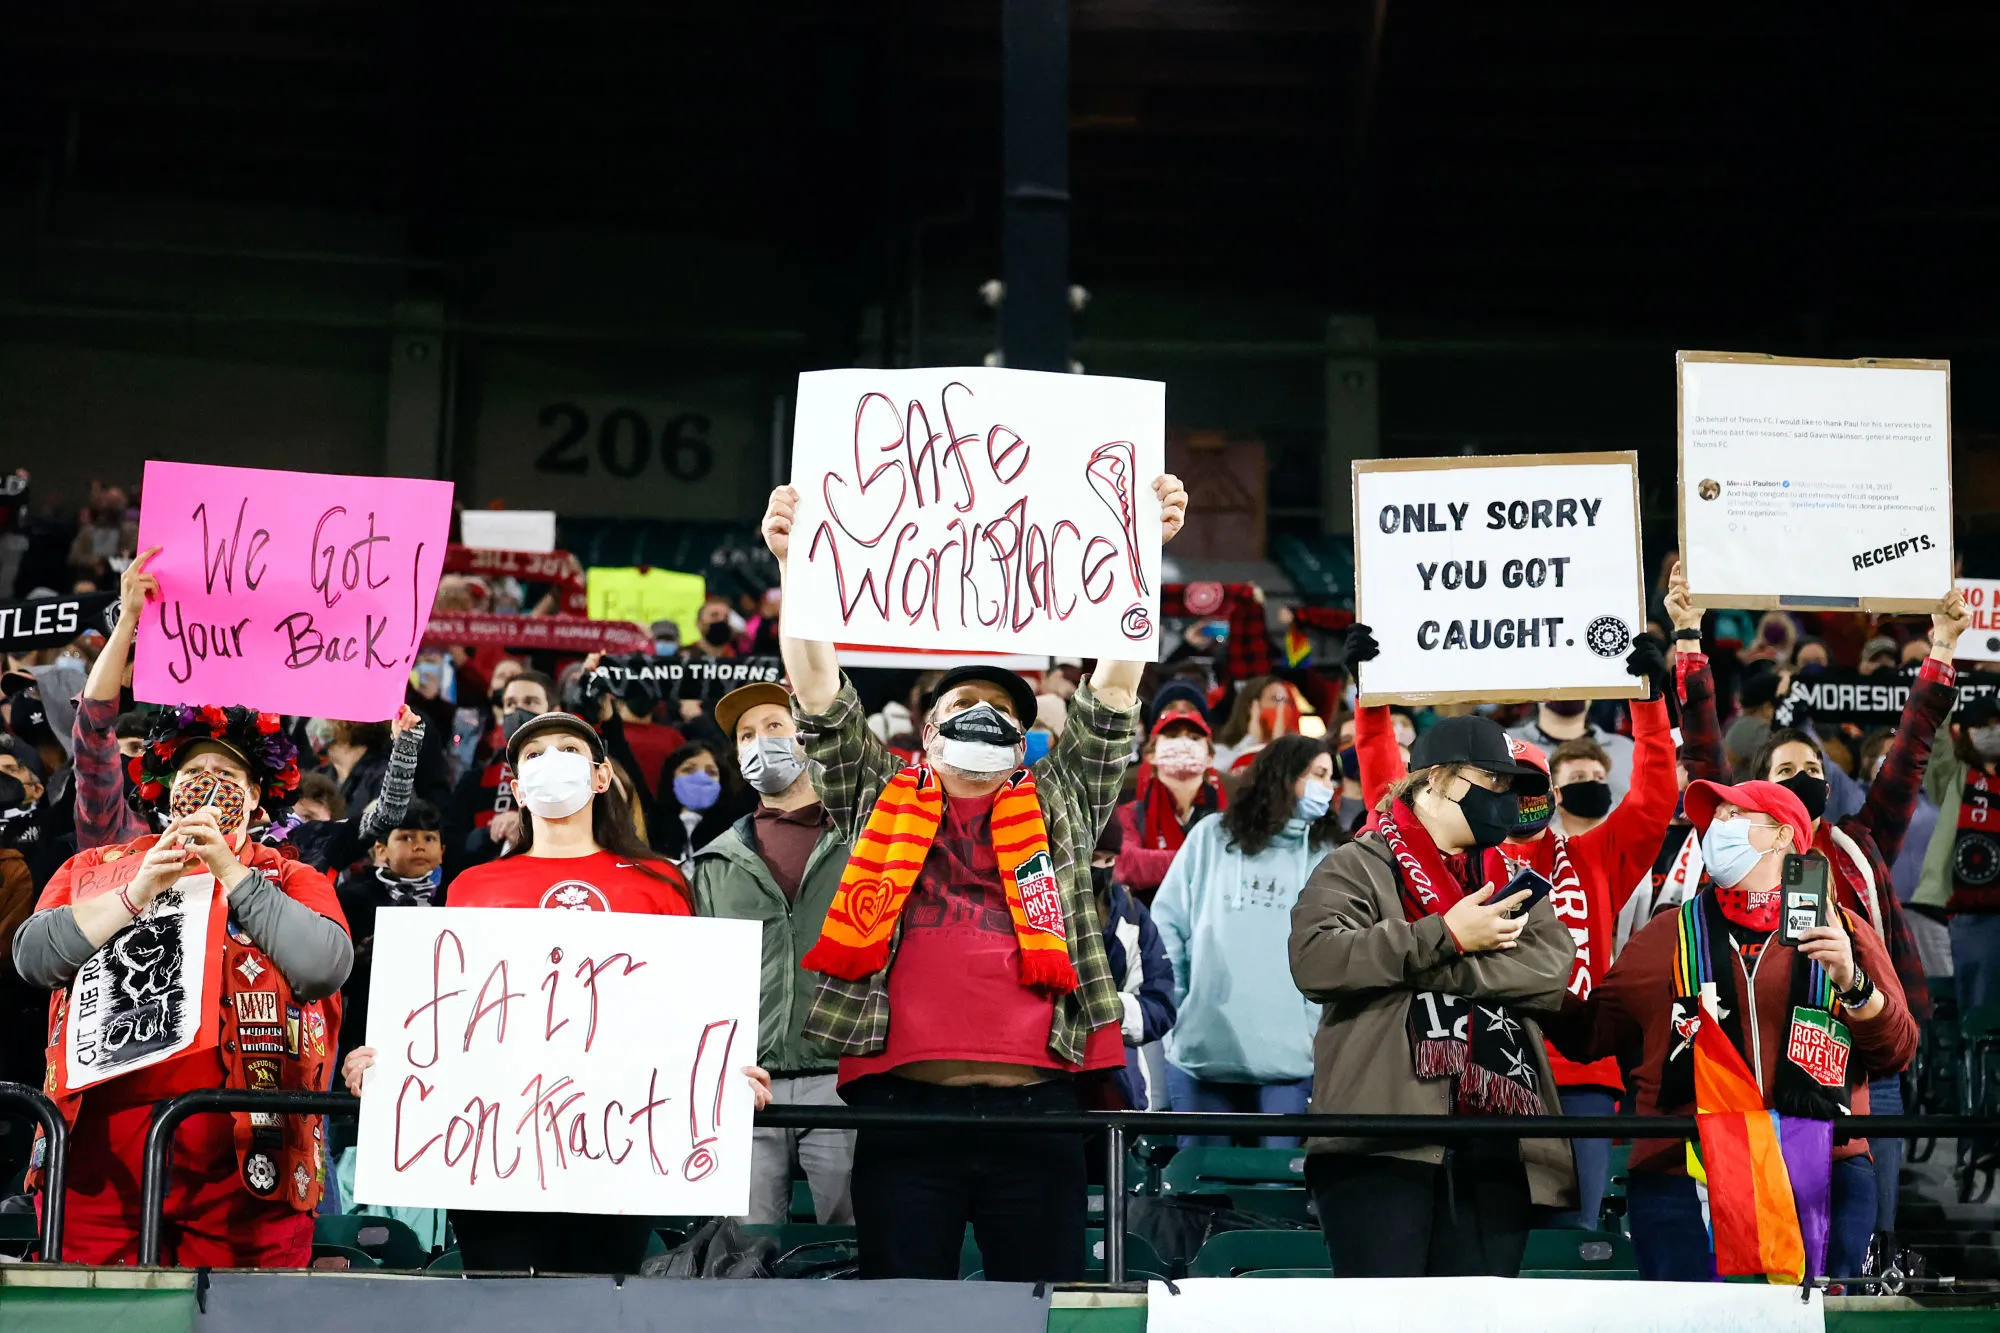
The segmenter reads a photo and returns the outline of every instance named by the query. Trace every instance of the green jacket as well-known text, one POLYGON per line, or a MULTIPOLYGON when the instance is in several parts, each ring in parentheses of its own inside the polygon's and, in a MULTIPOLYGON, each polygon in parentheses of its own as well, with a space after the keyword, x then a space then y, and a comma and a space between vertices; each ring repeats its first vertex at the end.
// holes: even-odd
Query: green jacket
POLYGON ((1924 792, 1938 807, 1938 819, 1922 865, 1919 885, 1912 898, 1913 904, 1943 912, 1952 896, 1954 884, 1953 859, 1961 813, 1966 771, 1948 722, 1941 728, 1931 749, 1924 779, 1924 792))
POLYGON ((803 1036, 817 977, 803 972, 799 964, 818 938, 847 861, 848 846, 831 826, 822 834, 808 858, 796 903, 788 903, 756 847, 754 815, 744 817, 696 854, 693 869, 694 910, 699 916, 758 921, 763 929, 758 1062, 775 1076, 832 1073, 838 1061, 832 1048, 803 1036))

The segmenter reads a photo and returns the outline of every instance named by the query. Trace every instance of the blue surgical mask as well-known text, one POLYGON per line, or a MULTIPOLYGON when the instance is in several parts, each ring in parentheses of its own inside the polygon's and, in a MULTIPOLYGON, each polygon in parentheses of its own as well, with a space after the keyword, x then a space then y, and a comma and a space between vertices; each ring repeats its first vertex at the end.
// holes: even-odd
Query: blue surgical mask
POLYGON ((672 786, 675 797, 685 810, 706 811, 715 805, 721 793, 721 783, 717 777, 703 770, 697 770, 674 777, 672 786))
POLYGON ((1294 816, 1307 822, 1314 822, 1324 817, 1330 810, 1335 791, 1332 786, 1315 781, 1308 781, 1303 795, 1298 797, 1295 807, 1294 816))
POLYGON ((1024 764, 1031 765, 1046 757, 1050 750, 1053 739, 1052 733, 1044 731, 1029 731, 1025 736, 1024 764))
POLYGON ((1740 818, 1714 821, 1702 839, 1701 848, 1704 868, 1715 884, 1724 888, 1733 888, 1744 880, 1770 852, 1757 850, 1751 841, 1751 822, 1740 818))

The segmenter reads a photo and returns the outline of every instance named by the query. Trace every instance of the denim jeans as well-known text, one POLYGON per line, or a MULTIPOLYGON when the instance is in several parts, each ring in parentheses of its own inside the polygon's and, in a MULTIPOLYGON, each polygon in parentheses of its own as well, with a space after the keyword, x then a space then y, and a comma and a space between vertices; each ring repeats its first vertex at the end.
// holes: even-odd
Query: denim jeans
MULTIPOLYGON (((1610 1161, 1610 1139, 1572 1139, 1571 1143, 1579 1192, 1579 1203, 1576 1209, 1550 1213, 1538 1224, 1544 1227, 1596 1230, 1600 1224, 1602 1203, 1607 1184, 1610 1161)), ((1602 1088, 1563 1089, 1560 1094, 1561 1112, 1566 1115, 1585 1116, 1608 1116, 1616 1113, 1618 1095, 1602 1088)))
MULTIPOLYGON (((1224 1113, 1303 1114, 1309 1107, 1312 1079, 1266 1084, 1232 1083, 1200 1079, 1168 1061, 1166 1065, 1168 1092, 1172 1110, 1224 1113)), ((1302 1141, 1297 1137, 1276 1136, 1260 1138, 1238 1137, 1238 1146, 1297 1148, 1302 1141)), ((1178 1144, 1183 1148, 1232 1146, 1231 1136, 1204 1135, 1181 1135, 1178 1144)))
MULTIPOLYGON (((1876 1168, 1877 1194, 1876 1231, 1894 1233, 1899 1197, 1899 1180, 1906 1142, 1901 1138, 1871 1137, 1869 1141, 1876 1168)), ((1900 1074, 1870 1081, 1870 1112, 1875 1115, 1900 1115, 1905 1110, 1900 1074)))

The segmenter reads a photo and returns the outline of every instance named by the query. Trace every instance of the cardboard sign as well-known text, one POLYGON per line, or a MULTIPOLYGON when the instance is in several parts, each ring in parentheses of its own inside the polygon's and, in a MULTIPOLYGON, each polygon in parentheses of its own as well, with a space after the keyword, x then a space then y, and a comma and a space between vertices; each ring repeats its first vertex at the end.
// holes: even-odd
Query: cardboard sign
POLYGON ((701 637, 695 621, 707 594, 703 576, 656 568, 594 567, 588 571, 586 584, 589 618, 628 621, 647 627, 665 619, 679 625, 681 642, 691 642, 701 637))
POLYGON ((556 550, 556 513, 552 511, 468 510, 459 513, 460 530, 464 545, 474 548, 527 553, 550 553, 556 550))
POLYGON ((385 908, 377 915, 368 1041, 377 1053, 361 1102, 356 1195, 378 1205, 646 1215, 742 1214, 749 1205, 752 1093, 740 1070, 756 1058, 761 940, 755 922, 571 910, 385 908))
POLYGON ((148 569, 160 578, 161 595, 145 612, 136 646, 134 690, 145 703, 243 705, 271 712, 366 721, 389 718, 399 709, 439 581, 450 517, 451 483, 408 479, 317 474, 152 461, 146 463, 139 549, 162 548, 148 569))
POLYGON ((215 995, 220 954, 212 940, 212 915, 220 910, 214 877, 205 872, 186 876, 154 898, 143 913, 86 960, 71 984, 63 1037, 68 1077, 65 1092, 73 1092, 165 1062, 216 1040, 215 995))
POLYGON ((1725 353, 1679 352, 1680 549, 1695 607, 1853 609, 1881 612, 1937 610, 1951 585, 1953 565, 1949 362, 1924 360, 1833 361, 1725 353))
POLYGON ((1958 579, 1956 585, 1963 595, 1973 620, 1970 626, 1960 637, 1956 647, 1956 659, 1993 662, 2000 661, 2000 580, 1958 579))
POLYGON ((808 639, 980 653, 1049 654, 1152 661, 1157 657, 1160 586, 1160 507, 1151 485, 1163 468, 1164 385, 1154 382, 973 367, 953 369, 837 370, 800 375, 791 484, 801 493, 790 545, 784 615, 789 632, 808 639))
POLYGON ((1636 454, 1631 452, 1357 461, 1353 466, 1357 620, 1373 627, 1382 655, 1359 669, 1360 704, 1494 702, 1643 697, 1647 685, 1626 672, 1625 659, 1645 622, 1636 487, 1636 454))

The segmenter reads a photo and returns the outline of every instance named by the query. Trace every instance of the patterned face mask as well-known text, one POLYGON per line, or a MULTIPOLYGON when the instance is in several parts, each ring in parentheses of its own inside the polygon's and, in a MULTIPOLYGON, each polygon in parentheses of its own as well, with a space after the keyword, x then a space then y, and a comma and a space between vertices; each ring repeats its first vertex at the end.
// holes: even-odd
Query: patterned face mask
POLYGON ((244 791, 236 783, 213 772, 192 772, 175 779, 169 798, 169 814, 175 818, 187 817, 206 806, 215 806, 220 829, 225 838, 232 837, 244 825, 247 812, 244 791))

